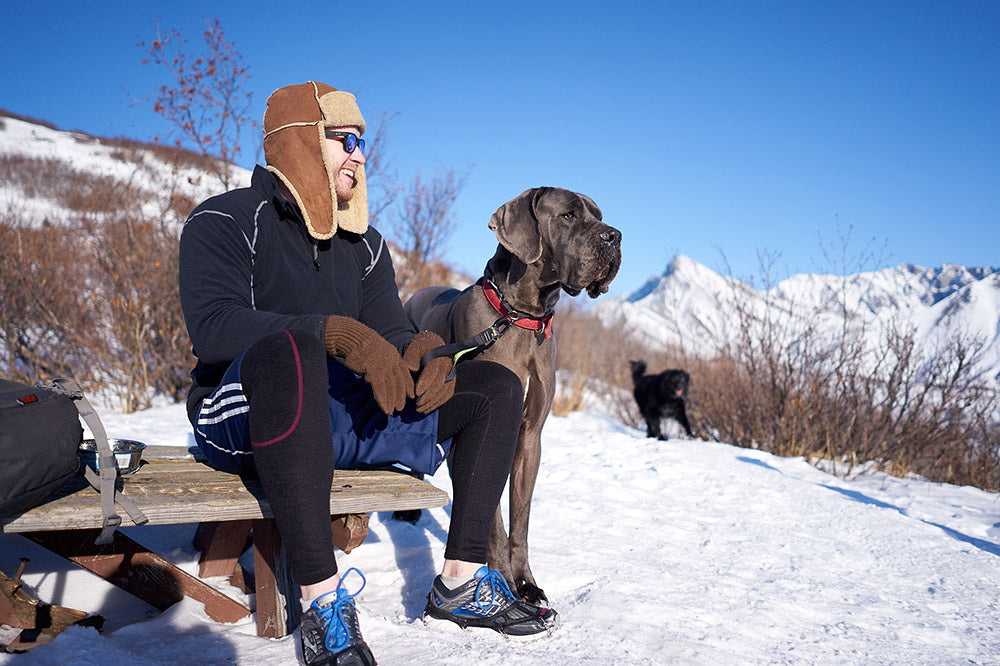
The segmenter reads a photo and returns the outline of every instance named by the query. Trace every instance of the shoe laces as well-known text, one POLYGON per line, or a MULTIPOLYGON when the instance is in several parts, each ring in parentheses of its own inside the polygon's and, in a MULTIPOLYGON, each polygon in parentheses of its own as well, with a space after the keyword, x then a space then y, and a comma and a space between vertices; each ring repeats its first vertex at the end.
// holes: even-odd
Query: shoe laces
POLYGON ((313 602, 312 606, 326 627, 326 633, 324 639, 325 646, 332 651, 338 651, 344 649, 349 643, 354 633, 359 633, 356 612, 350 614, 350 627, 344 615, 344 609, 349 605, 353 611, 355 607, 353 600, 365 587, 366 580, 362 573, 356 568, 350 568, 342 576, 335 591, 336 599, 328 605, 323 606, 319 605, 320 600, 332 593, 324 595, 313 602), (361 585, 355 592, 349 592, 344 585, 344 581, 352 572, 361 577, 361 585))
POLYGON ((486 610, 496 603, 498 595, 503 597, 506 601, 512 601, 514 596, 502 575, 496 570, 488 569, 486 573, 479 581, 477 585, 474 599, 477 606, 482 610, 486 610), (490 595, 489 603, 484 603, 481 599, 484 585, 486 585, 490 595))

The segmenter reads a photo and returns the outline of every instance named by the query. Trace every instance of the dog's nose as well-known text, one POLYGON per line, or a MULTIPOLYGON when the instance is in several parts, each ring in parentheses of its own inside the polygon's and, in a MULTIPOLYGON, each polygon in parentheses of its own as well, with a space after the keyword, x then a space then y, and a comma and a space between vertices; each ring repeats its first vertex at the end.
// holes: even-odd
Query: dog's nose
POLYGON ((613 228, 611 228, 599 234, 599 238, 604 242, 611 245, 620 245, 622 238, 621 232, 613 228))

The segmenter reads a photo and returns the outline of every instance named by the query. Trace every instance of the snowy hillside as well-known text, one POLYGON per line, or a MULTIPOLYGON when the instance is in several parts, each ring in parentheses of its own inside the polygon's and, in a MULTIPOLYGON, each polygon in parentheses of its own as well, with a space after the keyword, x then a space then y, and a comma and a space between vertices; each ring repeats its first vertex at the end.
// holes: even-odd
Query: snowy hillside
MULTIPOLYGON (((0 115, 0 206, 0 211, 15 212, 30 221, 58 223, 70 219, 77 213, 53 194, 59 189, 54 180, 71 183, 75 179, 85 182, 96 179, 117 183, 120 188, 129 188, 143 215, 155 218, 170 210, 171 197, 179 196, 190 202, 197 202, 223 190, 218 178, 197 166, 198 158, 192 154, 136 142, 104 139, 77 132, 59 130, 40 124, 0 115)), ((232 179, 241 184, 249 182, 249 172, 233 166, 232 179)))
MULTIPOLYGON (((47 223, 58 223, 79 219, 82 205, 90 206, 83 212, 93 213, 93 202, 85 202, 89 189, 97 197, 107 196, 107 192, 126 192, 122 197, 126 207, 135 206, 143 218, 180 224, 196 204, 225 190, 218 176, 203 168, 205 160, 192 153, 150 144, 96 137, 78 132, 58 130, 41 123, 9 117, 0 113, 0 219, 8 214, 35 226, 47 223)), ((442 283, 461 289, 476 279, 443 264, 436 269, 435 278, 442 283)), ((390 245, 398 275, 407 275, 407 256, 394 245, 390 228, 380 228, 390 245)), ((233 166, 229 170, 231 187, 244 187, 250 184, 251 171, 233 166)), ((98 210, 118 212, 110 204, 98 210)))
POLYGON ((723 276, 681 254, 673 259, 662 277, 654 279, 629 296, 597 304, 594 311, 606 323, 617 322, 648 344, 659 346, 673 345, 696 355, 710 355, 724 343, 735 338, 740 327, 740 309, 759 319, 774 317, 793 334, 810 330, 826 332, 832 344, 844 327, 864 337, 877 347, 889 323, 913 328, 920 343, 929 349, 959 332, 980 337, 988 346, 983 359, 994 381, 1000 381, 1000 269, 946 266, 927 269, 911 265, 846 276, 807 274, 793 276, 766 290, 757 290, 737 280, 723 276))

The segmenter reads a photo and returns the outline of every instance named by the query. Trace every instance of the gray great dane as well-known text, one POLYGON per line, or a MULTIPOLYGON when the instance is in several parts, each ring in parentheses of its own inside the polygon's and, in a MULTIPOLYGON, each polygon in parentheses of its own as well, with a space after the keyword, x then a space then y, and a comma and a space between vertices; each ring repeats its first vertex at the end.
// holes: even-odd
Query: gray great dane
POLYGON ((499 208, 488 221, 499 242, 495 255, 487 262, 483 279, 462 291, 445 287, 428 287, 417 292, 404 306, 409 317, 420 330, 433 330, 448 343, 465 341, 501 322, 502 336, 478 352, 477 358, 502 364, 518 375, 525 389, 524 416, 510 476, 509 495, 509 537, 498 505, 491 533, 487 564, 502 573, 521 598, 533 603, 548 599, 537 585, 529 567, 527 542, 530 505, 539 466, 541 430, 552 406, 555 390, 556 341, 551 337, 551 317, 562 290, 574 297, 585 290, 592 299, 607 291, 621 264, 621 231, 602 222, 602 213, 590 198, 564 189, 544 187, 528 190, 499 208))

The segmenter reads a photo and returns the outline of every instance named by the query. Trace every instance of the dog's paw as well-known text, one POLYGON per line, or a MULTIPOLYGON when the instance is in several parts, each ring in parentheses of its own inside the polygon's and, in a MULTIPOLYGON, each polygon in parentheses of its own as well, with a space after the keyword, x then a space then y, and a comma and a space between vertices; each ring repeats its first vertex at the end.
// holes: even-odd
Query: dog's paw
POLYGON ((523 600, 534 605, 544 605, 540 602, 549 602, 543 590, 535 585, 522 580, 518 584, 516 588, 518 596, 523 600))
POLYGON ((402 510, 393 512, 392 517, 394 520, 398 520, 408 522, 415 525, 420 519, 422 514, 422 509, 414 509, 412 510, 402 510))

